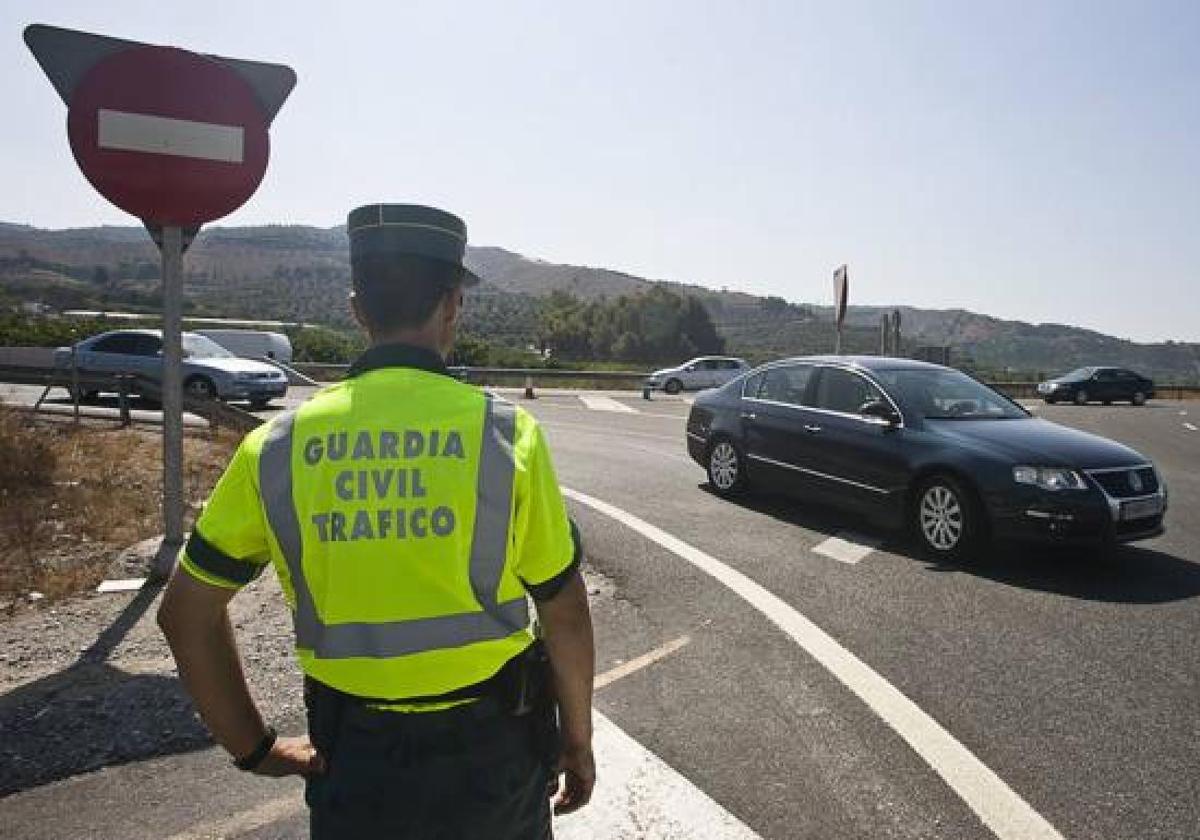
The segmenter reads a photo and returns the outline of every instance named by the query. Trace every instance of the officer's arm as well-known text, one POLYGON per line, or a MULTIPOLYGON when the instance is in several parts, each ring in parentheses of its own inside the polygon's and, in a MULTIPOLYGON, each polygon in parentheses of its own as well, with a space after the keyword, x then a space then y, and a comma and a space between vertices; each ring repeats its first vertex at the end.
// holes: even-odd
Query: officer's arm
POLYGON ((581 574, 577 570, 565 585, 550 599, 535 602, 553 672, 563 742, 562 769, 567 775, 566 783, 555 802, 557 813, 567 813, 583 806, 590 797, 595 778, 594 763, 591 750, 592 730, 591 713, 594 665, 593 631, 586 591, 581 574))
MULTIPOLYGON (((211 585, 198 580, 183 570, 177 570, 169 583, 158 613, 158 621, 175 657, 182 681, 214 738, 235 757, 248 756, 262 742, 267 729, 247 687, 226 606, 236 590, 211 585)), ((255 771, 267 775, 283 775, 317 772, 322 768, 322 761, 304 738, 281 738, 255 771)))

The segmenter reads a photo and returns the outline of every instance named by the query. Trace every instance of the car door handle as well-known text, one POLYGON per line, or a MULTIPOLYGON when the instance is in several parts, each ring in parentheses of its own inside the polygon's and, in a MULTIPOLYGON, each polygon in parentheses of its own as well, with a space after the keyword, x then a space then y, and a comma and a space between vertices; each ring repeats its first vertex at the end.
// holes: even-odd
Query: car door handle
POLYGON ((822 431, 822 427, 818 425, 805 425, 804 430, 809 433, 812 434, 820 433, 822 431))

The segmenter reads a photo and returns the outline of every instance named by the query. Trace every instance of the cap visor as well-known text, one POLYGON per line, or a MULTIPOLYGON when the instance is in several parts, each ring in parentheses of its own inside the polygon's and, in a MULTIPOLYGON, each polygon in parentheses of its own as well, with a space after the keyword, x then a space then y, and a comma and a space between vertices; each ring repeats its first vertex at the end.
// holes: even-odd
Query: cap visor
POLYGON ((480 277, 464 266, 461 271, 462 277, 462 283, 465 288, 471 288, 479 285, 482 281, 480 277))

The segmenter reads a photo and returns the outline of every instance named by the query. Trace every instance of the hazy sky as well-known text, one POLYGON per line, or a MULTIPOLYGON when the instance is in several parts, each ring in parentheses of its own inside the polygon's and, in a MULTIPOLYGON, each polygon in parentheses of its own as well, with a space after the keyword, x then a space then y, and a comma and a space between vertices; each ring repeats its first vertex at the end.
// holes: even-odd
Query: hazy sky
POLYGON ((782 2, 424 3, 390 2, 31 2, 6 0, 0 10, 0 70, 9 111, 0 140, 0 219, 53 228, 133 221, 93 192, 76 168, 65 137, 65 109, 20 39, 24 24, 40 22, 228 55, 289 63, 301 80, 272 128, 273 157, 257 196, 221 225, 287 222, 332 226, 357 204, 382 200, 433 203, 464 216, 474 244, 493 244, 541 258, 814 302, 830 302, 832 268, 850 263, 852 302, 961 307, 1009 318, 1073 323, 1140 340, 1200 338, 1200 2, 782 2))

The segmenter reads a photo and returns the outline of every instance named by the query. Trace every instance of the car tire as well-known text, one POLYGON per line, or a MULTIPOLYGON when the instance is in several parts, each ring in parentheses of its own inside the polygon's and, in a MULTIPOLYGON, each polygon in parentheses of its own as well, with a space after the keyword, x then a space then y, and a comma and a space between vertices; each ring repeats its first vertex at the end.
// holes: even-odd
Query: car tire
POLYGON ((1139 406, 1145 405, 1147 400, 1145 393, 1140 391, 1134 393, 1131 399, 1132 405, 1139 406))
POLYGON ((1048 396, 1044 398, 1044 404, 1053 405, 1058 401, 1053 397, 1048 396))
POLYGON ((253 411, 259 411, 269 407, 270 399, 254 399, 249 401, 250 409, 253 411))
POLYGON ((745 459, 740 450, 730 438, 722 436, 714 439, 709 445, 706 460, 706 468, 710 484, 718 495, 728 498, 743 494, 747 487, 745 471, 745 459))
POLYGON ((1081 389, 1076 391, 1073 398, 1075 404, 1081 406, 1087 404, 1089 400, 1087 392, 1081 389))
POLYGON ((682 389, 682 384, 680 380, 673 378, 666 381, 664 387, 664 391, 668 394, 674 395, 680 393, 682 389))
POLYGON ((914 536, 926 556, 936 559, 960 562, 971 557, 984 541, 986 522, 974 491, 962 481, 950 475, 940 474, 929 477, 918 486, 912 502, 910 520, 914 536))
POLYGON ((215 399, 218 395, 215 384, 208 378, 204 376, 194 376, 186 380, 183 387, 184 393, 190 396, 202 399, 215 399))

